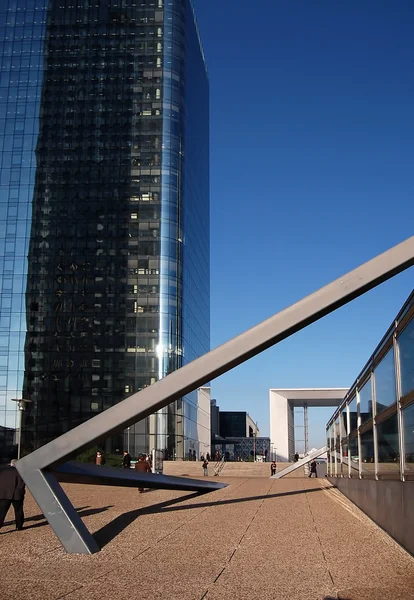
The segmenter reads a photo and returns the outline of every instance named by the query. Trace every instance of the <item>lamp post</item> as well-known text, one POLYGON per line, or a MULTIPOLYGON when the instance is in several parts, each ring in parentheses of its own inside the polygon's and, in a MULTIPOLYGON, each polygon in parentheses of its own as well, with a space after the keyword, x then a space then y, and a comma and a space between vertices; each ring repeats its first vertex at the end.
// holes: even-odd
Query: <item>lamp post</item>
POLYGON ((32 400, 24 399, 11 399, 11 401, 16 402, 18 406, 19 414, 19 421, 18 432, 19 430, 18 439, 18 454, 17 459, 20 460, 21 452, 21 439, 22 419, 22 415, 27 406, 31 401, 32 400))

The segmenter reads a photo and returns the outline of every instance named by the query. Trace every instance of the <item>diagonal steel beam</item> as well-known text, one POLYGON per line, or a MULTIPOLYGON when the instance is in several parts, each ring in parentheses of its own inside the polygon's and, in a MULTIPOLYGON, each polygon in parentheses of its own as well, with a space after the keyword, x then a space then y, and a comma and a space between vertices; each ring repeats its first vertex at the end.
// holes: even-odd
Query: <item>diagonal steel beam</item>
POLYGON ((56 469, 59 465, 89 446, 133 424, 214 378, 226 372, 356 298, 414 264, 414 236, 405 241, 252 328, 147 388, 135 394, 35 451, 17 462, 16 466, 55 532, 67 551, 90 554, 100 549, 79 517, 50 469, 56 469))
POLYGON ((22 475, 32 469, 42 469, 56 465, 74 456, 95 443, 135 423, 209 381, 219 376, 346 304, 399 273, 414 265, 414 235, 408 239, 301 300, 167 376, 154 384, 131 396, 33 452, 19 461, 16 466, 22 475))

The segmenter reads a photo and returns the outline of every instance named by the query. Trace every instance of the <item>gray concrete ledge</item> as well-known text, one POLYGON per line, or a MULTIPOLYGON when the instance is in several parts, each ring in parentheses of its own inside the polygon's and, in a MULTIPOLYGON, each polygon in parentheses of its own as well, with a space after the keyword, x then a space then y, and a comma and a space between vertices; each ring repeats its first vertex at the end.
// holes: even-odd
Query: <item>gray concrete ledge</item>
POLYGON ((341 478, 329 477, 329 481, 399 543, 414 556, 414 482, 362 480, 358 479, 341 478))

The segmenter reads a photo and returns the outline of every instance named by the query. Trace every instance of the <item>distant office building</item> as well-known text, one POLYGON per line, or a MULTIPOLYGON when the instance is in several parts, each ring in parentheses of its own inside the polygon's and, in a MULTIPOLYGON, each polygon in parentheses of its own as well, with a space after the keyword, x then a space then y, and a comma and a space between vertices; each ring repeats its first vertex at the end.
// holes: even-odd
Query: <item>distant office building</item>
POLYGON ((246 461, 252 460, 256 457, 262 457, 266 460, 270 455, 270 438, 263 438, 259 437, 259 430, 257 425, 246 411, 221 411, 217 405, 216 400, 211 400, 211 450, 213 458, 217 454, 227 460, 235 461, 240 460, 246 461))
MULTIPOLYGON (((31 451, 152 383, 209 350, 209 90, 202 49, 190 0, 154 0, 150 2, 76 2, 36 0, 18 0, 0 5, 0 28, 4 42, 1 58, 0 122, 2 170, 1 187, 0 251, 3 271, 0 337, 0 427, 17 429, 16 410, 10 399, 23 397, 32 401, 24 416, 22 438, 25 451, 31 451)), ((181 458, 200 451, 200 428, 209 427, 209 402, 199 402, 200 392, 194 392, 105 443, 106 451, 120 450, 127 445, 132 455, 157 447, 170 457, 181 458)))
POLYGON ((259 429, 256 423, 255 423, 247 412, 239 411, 220 411, 219 415, 220 433, 221 437, 251 437, 259 435, 259 429))
POLYGON ((245 462, 260 461, 265 462, 271 459, 270 442, 270 438, 266 437, 230 437, 228 438, 215 438, 212 442, 212 458, 218 457, 223 458, 227 461, 241 461, 245 462))
POLYGON ((215 399, 212 398, 210 408, 210 426, 212 440, 215 437, 220 435, 220 410, 215 399))

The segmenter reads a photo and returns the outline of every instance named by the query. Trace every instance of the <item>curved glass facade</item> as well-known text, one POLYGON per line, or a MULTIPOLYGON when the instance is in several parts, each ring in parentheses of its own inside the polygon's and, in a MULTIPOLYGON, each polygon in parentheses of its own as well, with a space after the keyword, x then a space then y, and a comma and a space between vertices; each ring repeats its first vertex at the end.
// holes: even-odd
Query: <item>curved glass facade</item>
POLYGON ((414 480, 414 291, 408 299, 380 344, 351 388, 344 400, 327 425, 328 467, 329 475, 369 479, 387 479, 414 480), (339 420, 349 423, 349 428, 344 428, 339 432, 339 420), (336 435, 336 444, 332 443, 332 435, 336 435))
MULTIPOLYGON (((208 79, 190 0, 109 1, 95 4, 50 0, 48 7, 43 6, 44 46, 39 48, 38 95, 38 135, 32 133, 30 152, 33 167, 26 197, 26 209, 33 205, 30 234, 26 226, 24 258, 29 244, 26 298, 22 299, 27 277, 21 277, 19 316, 18 384, 13 389, 13 397, 31 400, 24 414, 22 440, 25 453, 34 449, 152 383, 209 349, 209 168, 208 79)), ((105 443, 106 452, 127 449, 134 455, 156 448, 164 450, 167 457, 185 458, 189 452, 199 453, 200 413, 197 391, 105 443)), ((5 429, 17 430, 16 411, 8 407, 15 421, 5 420, 5 429)), ((26 111, 30 100, 27 91, 21 103, 26 111)), ((20 136, 14 129, 12 142, 20 136)), ((29 0, 17 0, 24 7, 29 0)), ((21 179, 17 191, 23 194, 21 179)))
POLYGON ((0 461, 16 455, 19 425, 19 417, 14 400, 22 398, 23 377, 25 360, 24 349, 26 332, 25 299, 28 246, 36 165, 35 147, 37 141, 44 58, 44 38, 46 26, 47 0, 6 0, 0 3, 0 153, 1 167, 0 190, 0 461))

